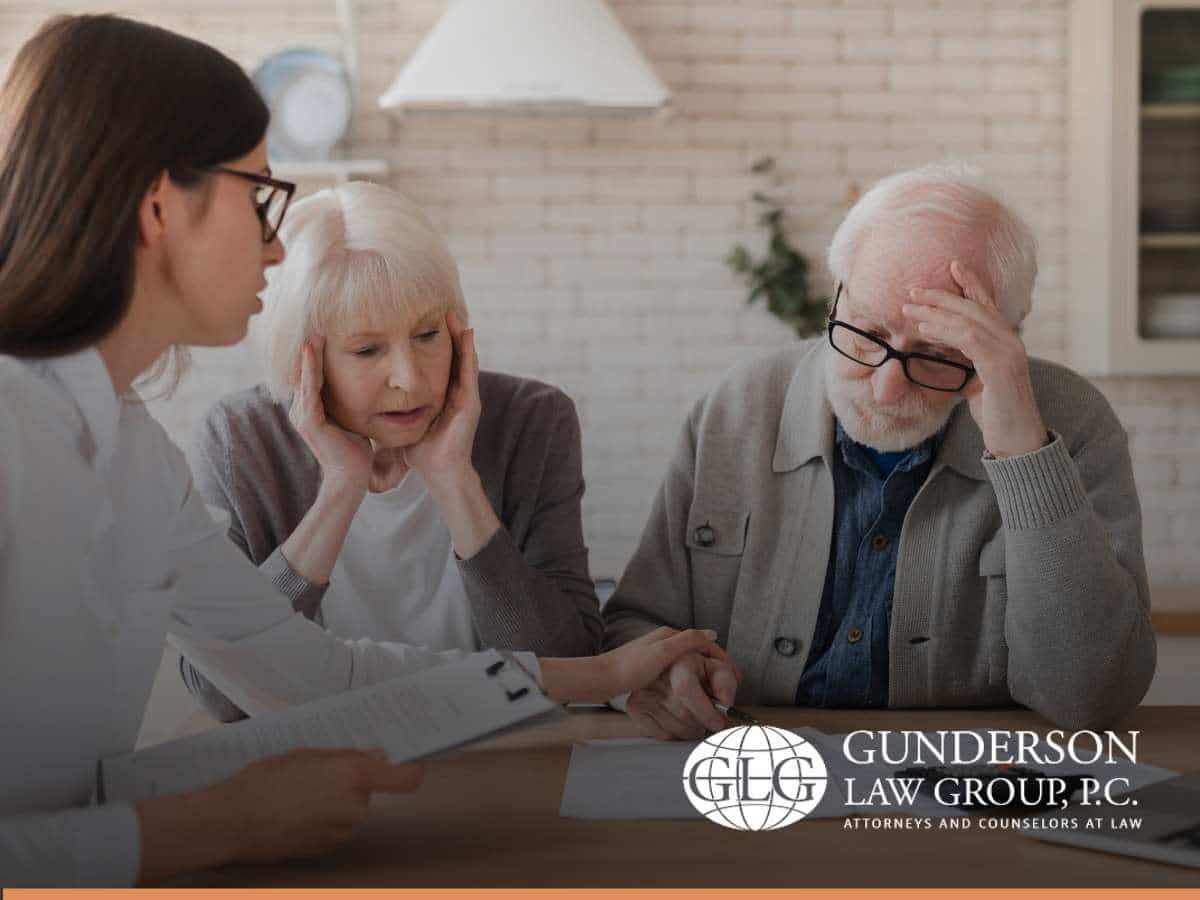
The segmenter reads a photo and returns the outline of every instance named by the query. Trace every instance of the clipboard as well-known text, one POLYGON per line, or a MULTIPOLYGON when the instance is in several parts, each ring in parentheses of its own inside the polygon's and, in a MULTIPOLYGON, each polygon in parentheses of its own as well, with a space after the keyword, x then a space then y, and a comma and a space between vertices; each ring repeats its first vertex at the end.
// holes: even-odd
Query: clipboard
POLYGON ((200 735, 102 759, 99 771, 98 796, 101 802, 133 801, 187 792, 221 781, 260 759, 298 749, 383 749, 391 763, 415 761, 512 728, 567 716, 566 712, 542 690, 536 679, 510 654, 489 650, 397 678, 216 728, 200 735))

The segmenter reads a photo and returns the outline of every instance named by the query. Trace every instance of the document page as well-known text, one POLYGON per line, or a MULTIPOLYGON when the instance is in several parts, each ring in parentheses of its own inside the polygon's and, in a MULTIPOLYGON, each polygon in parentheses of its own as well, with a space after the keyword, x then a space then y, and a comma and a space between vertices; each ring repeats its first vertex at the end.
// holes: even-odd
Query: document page
POLYGON ((589 819, 627 819, 698 818, 699 814, 687 799, 682 786, 682 776, 686 760, 698 742, 633 741, 619 739, 594 741, 573 746, 560 807, 560 817, 589 819))
POLYGON ((101 783, 104 801, 135 800, 187 791, 222 780, 254 761, 298 748, 384 749, 392 762, 407 762, 480 738, 498 730, 550 714, 566 715, 519 664, 492 650, 395 679, 220 727, 193 737, 106 759, 102 762, 101 783))

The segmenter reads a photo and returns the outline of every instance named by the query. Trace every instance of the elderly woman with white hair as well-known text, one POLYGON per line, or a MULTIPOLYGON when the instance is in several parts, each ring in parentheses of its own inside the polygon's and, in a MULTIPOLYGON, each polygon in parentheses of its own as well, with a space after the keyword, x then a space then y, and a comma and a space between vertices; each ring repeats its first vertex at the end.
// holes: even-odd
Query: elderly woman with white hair
MULTIPOLYGON (((258 330, 268 382, 222 399, 204 419, 192 456, 196 480, 204 500, 230 514, 230 538, 304 614, 343 638, 371 638, 455 653, 493 647, 557 656, 590 656, 600 648, 602 627, 582 536, 580 502, 584 491, 579 423, 571 399, 549 384, 480 370, 455 263, 440 235, 418 208, 395 190, 359 181, 320 192, 295 205, 280 234, 289 255, 272 273, 258 330)), ((184 681, 222 721, 243 714, 185 661, 184 681)))
MULTIPOLYGON (((735 698, 741 703, 839 707, 977 707, 1022 704, 1067 727, 1110 725, 1137 705, 1153 678, 1156 654, 1141 537, 1140 513, 1125 433, 1101 391, 1062 366, 1027 356, 1017 328, 1030 309, 1037 270, 1035 241, 1029 228, 965 167, 931 166, 886 178, 860 198, 834 235, 827 262, 836 284, 826 335, 737 368, 692 410, 641 541, 605 613, 609 644, 622 644, 660 624, 709 626, 728 636, 728 652, 746 675, 735 698)), ((726 703, 734 700, 734 680, 721 661, 691 658, 627 700, 627 711, 664 735, 689 736, 715 724, 701 699, 723 682, 726 703)))

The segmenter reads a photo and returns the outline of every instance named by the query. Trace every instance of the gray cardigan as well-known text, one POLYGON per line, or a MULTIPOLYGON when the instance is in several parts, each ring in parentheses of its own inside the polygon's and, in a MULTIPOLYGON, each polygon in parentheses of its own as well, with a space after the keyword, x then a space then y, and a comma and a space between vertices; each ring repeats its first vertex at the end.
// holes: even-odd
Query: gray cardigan
MULTIPOLYGON (((603 625, 589 572, 581 525, 582 473, 580 428, 573 402, 559 389, 533 380, 484 371, 479 375, 482 411, 473 447, 473 462, 488 497, 503 526, 475 556, 458 563, 480 641, 486 647, 531 651, 544 656, 594 655, 600 647, 603 625)), ((231 514, 229 537, 309 619, 317 617, 326 586, 310 584, 291 568, 279 549, 314 503, 320 482, 320 466, 289 421, 286 407, 273 399, 263 385, 227 396, 213 407, 198 430, 191 457, 196 484, 206 502, 231 514)), ((185 661, 181 666, 185 682, 215 716, 227 721, 242 714, 185 661)))
MULTIPOLYGON (((927 479, 908 510, 900 536, 889 643, 889 707, 982 707, 1020 703, 1067 727, 1105 726, 1137 706, 1153 678, 1156 656, 1141 538, 1141 517, 1124 430, 1103 395, 1085 379, 1058 365, 1032 358, 1031 373, 1039 409, 1056 438, 1041 451, 1002 460, 984 459, 982 436, 963 403, 955 411, 927 479)), ((737 697, 744 704, 791 704, 810 649, 829 557, 834 514, 832 468, 834 421, 822 384, 825 344, 817 339, 736 368, 690 413, 637 550, 605 611, 608 645, 622 644, 660 624, 714 628, 745 675, 737 697)))

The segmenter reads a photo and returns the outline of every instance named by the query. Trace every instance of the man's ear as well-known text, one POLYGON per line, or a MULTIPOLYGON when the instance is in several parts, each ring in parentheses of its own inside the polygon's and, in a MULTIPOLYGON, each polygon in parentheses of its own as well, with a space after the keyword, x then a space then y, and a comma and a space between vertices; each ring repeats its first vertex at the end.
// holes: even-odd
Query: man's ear
POLYGON ((138 210, 138 244, 144 246, 148 246, 160 240, 164 232, 167 218, 166 209, 169 199, 169 194, 174 186, 170 181, 168 174, 164 171, 152 183, 143 197, 138 210))

